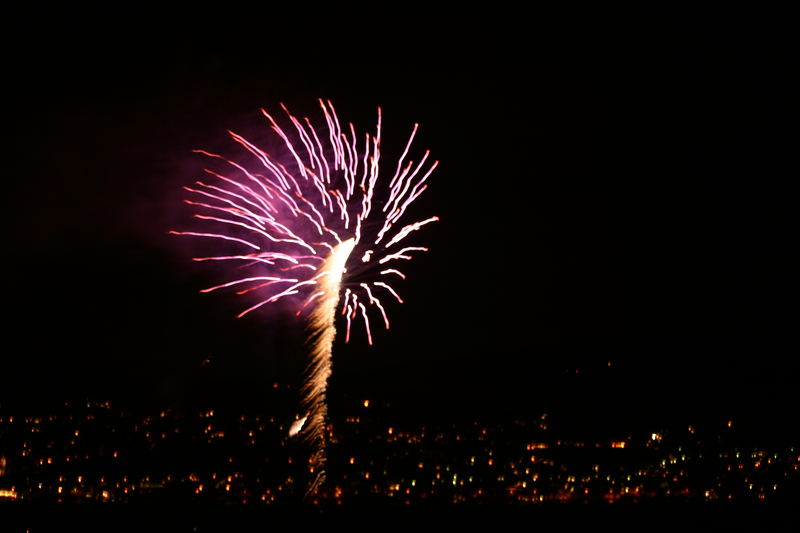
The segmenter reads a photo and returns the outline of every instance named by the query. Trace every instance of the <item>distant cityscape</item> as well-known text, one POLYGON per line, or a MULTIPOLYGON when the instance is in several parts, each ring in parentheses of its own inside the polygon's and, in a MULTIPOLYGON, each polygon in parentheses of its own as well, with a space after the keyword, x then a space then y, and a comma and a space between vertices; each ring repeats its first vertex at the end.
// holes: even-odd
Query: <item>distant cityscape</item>
MULTIPOLYGON (((791 502, 800 494, 800 447, 795 443, 756 445, 737 439, 736 420, 722 420, 702 426, 666 427, 620 435, 613 439, 578 440, 566 438, 551 427, 549 414, 489 423, 480 420, 439 423, 415 422, 393 417, 391 410, 362 399, 347 416, 331 418, 326 482, 311 501, 318 504, 379 503, 475 503, 532 505, 553 502, 601 503, 661 501, 700 502, 791 502)), ((264 414, 236 414, 228 410, 202 409, 179 413, 169 409, 146 415, 134 414, 105 401, 68 402, 45 414, 18 413, 0 406, 0 503, 43 502, 124 502, 277 504, 301 502, 310 477, 306 445, 287 436, 292 419, 264 414)))

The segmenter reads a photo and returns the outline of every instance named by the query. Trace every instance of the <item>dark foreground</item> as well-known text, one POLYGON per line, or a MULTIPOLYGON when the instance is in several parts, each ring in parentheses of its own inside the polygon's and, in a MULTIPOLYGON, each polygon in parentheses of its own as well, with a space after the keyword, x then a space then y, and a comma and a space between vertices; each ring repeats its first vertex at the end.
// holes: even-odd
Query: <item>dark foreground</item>
POLYGON ((754 431, 747 421, 725 419, 622 428, 580 430, 552 414, 497 420, 418 421, 415 417, 401 417, 385 406, 358 403, 344 415, 334 414, 329 431, 327 483, 316 495, 303 499, 310 474, 305 444, 285 437, 292 415, 206 409, 144 413, 121 409, 107 402, 81 401, 33 411, 7 407, 0 410, 0 514, 11 531, 46 530, 48 522, 80 524, 83 530, 121 529, 191 531, 270 529, 277 524, 301 527, 341 524, 373 530, 392 525, 454 527, 513 523, 586 527, 602 523, 624 528, 792 530, 800 488, 800 446, 783 436, 754 431))

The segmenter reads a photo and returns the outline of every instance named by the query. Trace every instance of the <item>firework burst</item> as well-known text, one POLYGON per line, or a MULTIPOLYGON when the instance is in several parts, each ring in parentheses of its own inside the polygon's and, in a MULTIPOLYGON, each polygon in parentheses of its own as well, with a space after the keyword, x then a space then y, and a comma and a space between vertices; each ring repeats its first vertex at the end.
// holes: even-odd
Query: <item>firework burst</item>
POLYGON ((309 493, 324 479, 326 396, 337 313, 346 323, 345 343, 349 341, 353 324, 362 322, 368 343, 373 344, 372 324, 379 322, 387 329, 391 327, 384 300, 404 301, 392 284, 407 278, 397 265, 428 249, 420 246, 404 246, 405 238, 439 217, 407 222, 404 216, 410 204, 426 190, 428 178, 438 165, 438 161, 430 162, 428 150, 415 162, 408 157, 419 126, 415 124, 400 158, 391 166, 392 178, 381 178, 381 111, 379 107, 375 133, 358 134, 353 124, 343 127, 331 102, 319 99, 323 127, 315 127, 308 117, 296 118, 281 104, 285 117, 280 122, 264 109, 260 110, 278 141, 278 152, 271 153, 230 130, 230 138, 248 153, 249 162, 240 162, 203 150, 195 151, 222 164, 228 170, 222 173, 205 168, 206 178, 184 188, 192 197, 184 201, 198 210, 193 216, 209 224, 210 231, 170 231, 174 234, 221 240, 240 250, 223 255, 192 258, 197 262, 218 261, 238 264, 237 273, 245 272, 232 280, 200 291, 207 292, 230 288, 239 294, 258 293, 258 301, 237 315, 241 317, 271 303, 289 299, 297 305, 296 314, 308 316, 310 363, 303 391, 304 416, 293 425, 290 434, 302 434, 315 445, 310 467, 315 476, 309 493))

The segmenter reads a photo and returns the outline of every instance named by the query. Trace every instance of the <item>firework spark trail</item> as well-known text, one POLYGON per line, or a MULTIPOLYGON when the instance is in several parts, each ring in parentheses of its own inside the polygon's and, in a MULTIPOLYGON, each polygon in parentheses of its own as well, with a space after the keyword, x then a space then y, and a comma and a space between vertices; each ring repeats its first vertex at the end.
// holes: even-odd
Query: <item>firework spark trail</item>
POLYGON ((390 322, 381 299, 388 293, 400 304, 404 301, 388 281, 406 280, 405 274, 384 264, 412 258, 411 252, 428 252, 424 246, 407 246, 396 250, 396 245, 427 224, 440 220, 437 216, 406 224, 395 230, 411 204, 427 189, 427 179, 439 164, 428 162, 429 150, 415 163, 411 148, 420 126, 416 123, 387 183, 379 183, 382 117, 378 107, 376 132, 358 136, 353 123, 342 124, 330 100, 318 100, 326 125, 317 129, 308 117, 297 118, 281 103, 287 122, 286 127, 263 108, 261 113, 285 150, 275 156, 236 133, 228 131, 234 143, 254 158, 252 163, 240 163, 218 154, 199 149, 194 151, 229 169, 228 173, 203 169, 210 183, 199 180, 184 190, 194 198, 184 202, 199 211, 193 217, 215 227, 212 231, 169 231, 173 234, 214 239, 242 249, 216 256, 192 258, 199 262, 232 262, 243 276, 200 291, 207 292, 234 287, 238 294, 259 293, 260 299, 237 316, 243 316, 267 304, 295 297, 298 315, 307 312, 311 356, 302 398, 305 415, 292 425, 291 436, 302 434, 313 443, 312 471, 315 477, 310 492, 324 479, 324 465, 327 381, 331 373, 331 353, 338 307, 346 321, 345 342, 349 342, 352 324, 360 318, 370 345, 373 341, 369 315, 377 313, 388 330, 390 322), (347 259, 359 266, 357 275, 347 272, 347 259), (369 279, 370 266, 379 277, 380 282, 369 279))
POLYGON ((307 436, 315 447, 311 462, 315 479, 312 489, 324 479, 325 445, 325 431, 327 415, 326 395, 328 380, 331 374, 331 360, 333 343, 335 336, 335 317, 338 304, 341 283, 345 270, 345 264, 355 245, 355 239, 349 239, 336 246, 320 268, 319 287, 321 294, 317 300, 309 316, 310 362, 306 381, 303 387, 303 402, 306 413, 307 436))

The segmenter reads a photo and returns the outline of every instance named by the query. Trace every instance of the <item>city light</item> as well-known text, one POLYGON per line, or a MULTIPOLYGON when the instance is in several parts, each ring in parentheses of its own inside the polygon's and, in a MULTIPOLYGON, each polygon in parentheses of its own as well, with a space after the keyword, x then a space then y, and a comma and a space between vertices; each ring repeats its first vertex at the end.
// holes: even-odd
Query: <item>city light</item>
MULTIPOLYGON (((374 498, 400 499, 400 503, 438 502, 461 503, 497 502, 531 504, 551 502, 736 501, 743 502, 784 501, 800 483, 800 455, 796 447, 759 447, 728 440, 695 423, 691 432, 683 425, 610 440, 570 440, 551 429, 542 429, 539 418, 492 425, 471 421, 437 424, 386 424, 392 417, 391 412, 372 417, 363 412, 332 432, 335 444, 330 485, 315 496, 315 501, 353 502, 374 498), (698 435, 709 434, 705 442, 698 435)), ((293 441, 287 441, 285 419, 277 416, 245 416, 215 413, 210 431, 208 410, 184 417, 170 411, 154 416, 122 416, 93 404, 87 410, 64 417, 32 417, 0 426, 5 450, 0 498, 6 500, 75 502, 82 501, 111 502, 168 501, 172 494, 183 494, 189 501, 266 504, 289 503, 302 497, 310 465, 293 441), (92 434, 104 434, 103 441, 82 438, 92 434), (165 464, 190 465, 189 469, 156 466, 165 464), (199 458, 187 464, 186 453, 199 458), (257 435, 257 445, 247 444, 257 435)), ((363 405, 362 399, 352 406, 357 412, 363 405)), ((715 427, 726 428, 725 420, 715 427)))

